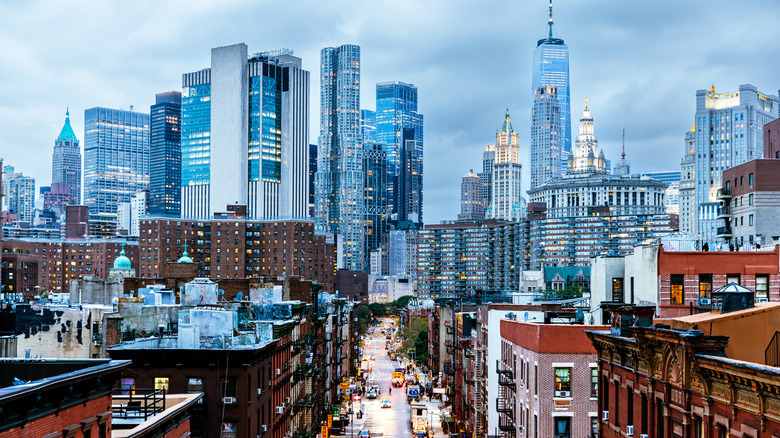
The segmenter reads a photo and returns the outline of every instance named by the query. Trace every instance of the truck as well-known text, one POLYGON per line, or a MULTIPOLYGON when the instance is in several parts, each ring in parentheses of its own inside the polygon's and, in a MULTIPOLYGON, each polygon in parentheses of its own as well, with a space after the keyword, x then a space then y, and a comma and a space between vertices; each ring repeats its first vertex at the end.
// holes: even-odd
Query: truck
POLYGON ((419 403, 412 403, 410 407, 410 421, 414 437, 428 437, 428 423, 427 408, 425 404, 419 403))
POLYGON ((407 398, 409 402, 409 403, 413 403, 419 400, 420 398, 420 386, 418 385, 411 385, 407 383, 407 398))
POLYGON ((396 368, 392 374, 391 379, 392 385, 395 387, 402 387, 405 381, 404 374, 404 369, 402 368, 396 368))

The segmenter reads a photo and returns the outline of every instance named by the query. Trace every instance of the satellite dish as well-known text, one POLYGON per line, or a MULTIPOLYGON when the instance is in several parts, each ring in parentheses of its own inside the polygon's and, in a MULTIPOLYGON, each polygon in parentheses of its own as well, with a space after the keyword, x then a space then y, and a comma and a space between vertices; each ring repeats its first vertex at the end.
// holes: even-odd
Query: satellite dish
POLYGON ((236 296, 236 301, 241 301, 243 297, 243 292, 241 291, 239 291, 236 296))

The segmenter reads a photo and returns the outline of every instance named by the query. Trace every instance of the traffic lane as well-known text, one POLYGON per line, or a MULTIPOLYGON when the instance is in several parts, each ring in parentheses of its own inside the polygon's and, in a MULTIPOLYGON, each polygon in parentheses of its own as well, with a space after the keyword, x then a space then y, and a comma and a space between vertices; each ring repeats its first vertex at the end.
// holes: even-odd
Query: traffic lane
POLYGON ((411 429, 409 421, 410 407, 406 400, 406 395, 402 388, 392 388, 396 390, 390 392, 391 375, 398 362, 390 360, 385 349, 379 348, 380 354, 374 346, 384 345, 384 339, 375 339, 371 341, 373 351, 377 359, 373 366, 376 384, 380 385, 381 393, 375 400, 366 400, 363 428, 370 430, 372 434, 382 433, 384 437, 399 437, 408 438, 411 433, 411 429), (381 408, 381 400, 390 400, 392 408, 381 408))

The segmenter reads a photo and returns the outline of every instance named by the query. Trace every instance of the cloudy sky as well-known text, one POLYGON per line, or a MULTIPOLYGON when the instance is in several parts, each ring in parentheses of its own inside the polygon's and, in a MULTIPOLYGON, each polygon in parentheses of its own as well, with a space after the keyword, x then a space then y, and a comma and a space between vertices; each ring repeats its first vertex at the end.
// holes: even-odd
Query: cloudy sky
MULTIPOLYGON (((319 0, 266 1, 88 1, 0 1, 0 157, 19 171, 36 177, 38 186, 50 184, 52 147, 69 106, 75 132, 83 143, 83 109, 100 106, 148 111, 157 92, 180 89, 182 73, 209 67, 210 48, 245 41, 251 52, 290 47, 312 73, 310 142, 315 143, 318 133, 319 87, 319 52, 322 47, 351 43, 361 45, 362 67, 361 107, 375 109, 375 83, 396 80, 415 84, 419 90, 419 107, 425 118, 425 223, 455 218, 459 210, 459 180, 470 168, 479 169, 484 145, 493 142, 507 106, 520 137, 525 179, 524 188, 528 188, 532 55, 537 40, 546 34, 547 0, 507 0, 341 1, 319 0)), ((695 90, 715 86, 718 91, 736 91, 741 83, 751 83, 767 94, 777 94, 780 2, 701 0, 685 1, 555 0, 554 17, 557 37, 564 38, 570 50, 573 133, 586 97, 590 105, 601 147, 613 162, 619 158, 622 128, 626 129, 627 152, 634 172, 678 169, 684 135, 693 122, 695 90)))

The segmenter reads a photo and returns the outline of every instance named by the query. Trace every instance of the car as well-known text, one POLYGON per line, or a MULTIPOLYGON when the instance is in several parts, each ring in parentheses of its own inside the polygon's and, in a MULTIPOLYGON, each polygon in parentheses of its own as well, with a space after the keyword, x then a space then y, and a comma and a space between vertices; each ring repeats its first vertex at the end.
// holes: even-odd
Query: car
POLYGON ((369 399, 375 399, 377 398, 377 394, 375 390, 372 389, 368 392, 367 397, 369 399))
POLYGON ((369 430, 361 430, 359 434, 359 438, 370 438, 371 435, 369 430))
POLYGON ((381 408, 391 408, 391 401, 389 400, 383 400, 381 403, 381 408))

